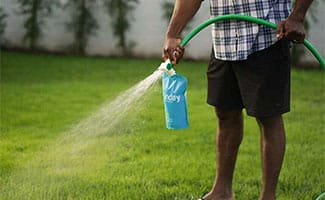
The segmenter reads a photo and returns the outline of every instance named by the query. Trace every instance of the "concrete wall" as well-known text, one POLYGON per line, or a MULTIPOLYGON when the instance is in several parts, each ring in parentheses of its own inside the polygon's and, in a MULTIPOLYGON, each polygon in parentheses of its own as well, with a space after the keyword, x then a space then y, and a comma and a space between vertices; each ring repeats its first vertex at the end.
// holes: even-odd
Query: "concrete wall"
MULTIPOLYGON (((134 53, 139 56, 150 57, 160 57, 165 32, 167 27, 167 23, 162 16, 161 4, 164 0, 141 0, 134 13, 134 21, 128 34, 128 38, 136 43, 134 53)), ((48 50, 57 51, 64 50, 67 44, 71 43, 73 39, 72 34, 65 31, 65 24, 69 18, 69 12, 61 9, 55 9, 52 16, 46 20, 46 23, 43 28, 43 35, 39 42, 39 46, 48 50)), ((117 53, 115 48, 116 40, 113 36, 110 24, 110 19, 102 5, 98 4, 95 11, 95 15, 100 25, 97 35, 91 37, 86 52, 91 55, 114 55, 117 53)), ((24 47, 22 40, 24 32, 23 27, 23 17, 17 14, 19 9, 18 5, 12 0, 1 0, 1 5, 8 16, 6 20, 7 25, 4 37, 8 45, 24 47)), ((210 28, 207 28, 194 39, 191 41, 186 50, 186 57, 196 59, 208 59, 211 48, 211 39, 210 28)), ((325 3, 319 2, 317 6, 317 15, 320 20, 315 24, 312 27, 307 38, 316 46, 323 56, 325 55, 325 38, 324 34, 325 26, 325 13, 321 11, 325 10, 325 3)), ((209 2, 205 1, 194 19, 192 27, 196 26, 205 20, 209 19, 209 2)), ((306 58, 312 58, 308 54, 306 58)), ((63 2, 67 0, 59 0, 63 2)), ((172 2, 173 0, 168 0, 172 2)))

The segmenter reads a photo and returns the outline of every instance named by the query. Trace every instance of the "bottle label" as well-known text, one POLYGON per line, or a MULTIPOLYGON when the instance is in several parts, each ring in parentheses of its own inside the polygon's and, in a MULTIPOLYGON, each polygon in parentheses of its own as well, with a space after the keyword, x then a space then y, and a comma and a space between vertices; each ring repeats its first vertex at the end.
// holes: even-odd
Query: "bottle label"
POLYGON ((189 127, 188 118, 187 105, 186 98, 187 80, 184 76, 177 74, 170 76, 164 73, 162 80, 163 91, 164 109, 165 109, 166 127, 169 129, 184 129, 189 127))

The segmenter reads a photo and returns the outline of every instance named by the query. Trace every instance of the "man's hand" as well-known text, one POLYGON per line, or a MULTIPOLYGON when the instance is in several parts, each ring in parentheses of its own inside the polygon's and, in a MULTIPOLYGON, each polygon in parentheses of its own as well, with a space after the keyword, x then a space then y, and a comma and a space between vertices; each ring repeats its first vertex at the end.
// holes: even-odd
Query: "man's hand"
POLYGON ((304 31, 303 21, 296 19, 295 19, 292 17, 288 17, 285 21, 281 21, 278 25, 277 30, 277 37, 280 38, 285 38, 296 43, 303 43, 303 42, 305 38, 305 29, 304 31))
POLYGON ((303 23, 305 16, 306 13, 313 0, 296 0, 294 8, 292 12, 288 18, 284 21, 282 21, 278 24, 277 31, 277 37, 280 38, 287 38, 287 39, 292 41, 295 43, 303 43, 305 36, 305 32, 304 28, 303 23))
POLYGON ((163 60, 167 60, 168 58, 170 59, 172 64, 177 64, 179 60, 183 57, 184 52, 185 48, 180 46, 181 40, 182 39, 178 38, 167 37, 164 44, 162 56, 163 60))

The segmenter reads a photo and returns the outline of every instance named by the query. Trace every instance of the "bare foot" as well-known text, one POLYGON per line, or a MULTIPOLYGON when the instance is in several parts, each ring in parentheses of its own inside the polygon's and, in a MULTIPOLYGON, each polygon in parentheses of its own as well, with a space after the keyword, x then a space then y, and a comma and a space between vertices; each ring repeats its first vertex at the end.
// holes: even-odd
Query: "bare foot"
POLYGON ((218 194, 214 192, 210 192, 204 196, 203 199, 204 200, 235 200, 235 199, 232 194, 218 194))

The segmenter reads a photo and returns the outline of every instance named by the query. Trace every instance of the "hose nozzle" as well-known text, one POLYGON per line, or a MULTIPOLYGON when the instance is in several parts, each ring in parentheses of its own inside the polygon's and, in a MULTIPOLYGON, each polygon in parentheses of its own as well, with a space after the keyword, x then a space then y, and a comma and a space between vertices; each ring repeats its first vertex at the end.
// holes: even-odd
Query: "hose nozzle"
POLYGON ((176 74, 175 70, 173 69, 173 65, 171 64, 170 59, 167 59, 165 62, 161 63, 161 64, 158 68, 158 70, 164 71, 166 73, 170 76, 174 75, 175 74, 176 74))

